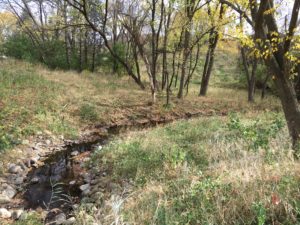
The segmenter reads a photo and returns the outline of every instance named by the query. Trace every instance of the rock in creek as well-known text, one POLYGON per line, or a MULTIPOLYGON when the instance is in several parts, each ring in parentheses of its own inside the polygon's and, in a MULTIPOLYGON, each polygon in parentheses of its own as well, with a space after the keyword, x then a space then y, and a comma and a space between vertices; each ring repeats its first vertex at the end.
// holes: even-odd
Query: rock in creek
POLYGON ((64 224, 65 225, 70 225, 76 223, 76 221, 75 217, 71 217, 65 221, 64 224))
POLYGON ((30 182, 31 184, 35 184, 39 182, 39 178, 37 177, 33 177, 30 182))
POLYGON ((11 217, 11 212, 9 211, 5 208, 0 208, 0 218, 5 218, 6 219, 11 217))
POLYGON ((61 225, 61 224, 65 224, 66 220, 66 215, 63 213, 58 214, 56 217, 55 215, 55 220, 56 224, 61 225))
POLYGON ((13 182, 15 185, 19 185, 23 183, 24 181, 24 177, 20 176, 21 177, 17 177, 13 182))
POLYGON ((39 154, 38 156, 37 154, 36 156, 31 158, 30 161, 31 164, 35 164, 38 163, 38 162, 40 158, 39 154))
POLYGON ((13 211, 12 214, 12 218, 16 220, 20 218, 24 211, 23 209, 17 209, 13 211))
POLYGON ((90 189, 90 184, 84 184, 79 187, 82 192, 86 191, 90 189))
POLYGON ((71 156, 76 156, 80 153, 77 151, 73 151, 72 153, 71 151, 71 156))
POLYGON ((3 185, 5 186, 1 186, 4 188, 1 193, 1 195, 10 199, 11 199, 15 196, 17 192, 14 188, 9 185, 3 185))
POLYGON ((22 166, 19 166, 15 164, 10 164, 8 170, 9 173, 17 174, 18 173, 22 173, 23 171, 21 167, 22 166))
POLYGON ((0 194, 0 204, 2 204, 9 203, 11 199, 7 196, 2 194, 0 194))

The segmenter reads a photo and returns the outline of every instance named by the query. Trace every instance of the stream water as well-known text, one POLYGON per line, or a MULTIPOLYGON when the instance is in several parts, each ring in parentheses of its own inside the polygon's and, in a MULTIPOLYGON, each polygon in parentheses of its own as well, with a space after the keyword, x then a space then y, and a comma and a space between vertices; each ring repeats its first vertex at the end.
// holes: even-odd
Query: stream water
POLYGON ((90 151, 103 143, 103 141, 95 143, 73 144, 68 146, 63 150, 57 152, 48 157, 44 162, 44 165, 31 171, 28 175, 29 182, 23 196, 25 201, 25 209, 36 209, 40 207, 46 209, 50 210, 57 207, 65 213, 69 213, 72 209, 72 205, 80 201, 81 191, 79 188, 83 181, 80 175, 80 168, 82 165, 75 161, 72 155, 72 152, 78 152, 78 154, 88 151, 90 151))
MULTIPOLYGON (((79 155, 82 153, 91 151, 100 145, 105 145, 108 141, 109 138, 127 130, 139 130, 154 126, 171 122, 170 120, 165 120, 153 121, 149 120, 138 123, 122 125, 121 126, 115 125, 105 129, 106 133, 103 137, 99 137, 95 140, 78 144, 73 143, 68 145, 62 150, 50 155, 44 162, 43 160, 44 165, 32 170, 27 177, 28 182, 25 193, 22 195, 25 202, 25 209, 33 209, 42 208, 47 210, 58 209, 68 215, 72 211, 74 204, 79 203, 81 196, 81 191, 79 187, 83 184, 83 179, 79 172, 82 171, 82 165, 75 160, 71 152, 77 151, 79 155)), ((98 127, 97 129, 102 129, 98 127)))
POLYGON ((79 203, 82 193, 79 187, 84 183, 81 173, 83 170, 82 162, 75 160, 76 156, 72 155, 75 151, 77 156, 85 152, 90 152, 99 146, 103 146, 107 143, 109 138, 120 133, 121 131, 126 130, 132 126, 125 125, 127 126, 112 126, 106 129, 105 128, 106 135, 99 137, 95 140, 77 144, 76 142, 65 146, 62 150, 50 155, 47 159, 43 161, 43 165, 32 170, 27 176, 28 183, 26 187, 26 190, 23 195, 25 209, 34 209, 41 208, 49 210, 58 208, 65 213, 68 214, 72 211, 72 205, 79 203))

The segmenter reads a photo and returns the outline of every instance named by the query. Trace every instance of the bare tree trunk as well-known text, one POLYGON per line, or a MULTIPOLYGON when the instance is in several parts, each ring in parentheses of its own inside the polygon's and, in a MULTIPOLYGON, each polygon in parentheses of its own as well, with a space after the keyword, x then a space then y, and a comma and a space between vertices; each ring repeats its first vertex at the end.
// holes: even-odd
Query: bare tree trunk
POLYGON ((298 64, 296 70, 297 76, 295 78, 295 82, 294 82, 296 94, 297 99, 300 100, 300 64, 298 64))
POLYGON ((256 68, 252 68, 252 74, 248 84, 248 102, 254 102, 255 86, 256 79, 255 72, 256 68))
MULTIPOLYGON (((202 96, 206 96, 209 83, 213 66, 214 62, 214 58, 215 50, 216 49, 219 38, 219 33, 218 29, 214 24, 213 27, 210 32, 209 37, 209 45, 206 57, 206 60, 202 77, 202 81, 201 83, 199 95, 202 96)), ((219 20, 222 20, 224 12, 224 7, 221 3, 219 15, 219 20)), ((210 7, 208 3, 208 15, 212 14, 211 13, 210 7)))
POLYGON ((247 61, 249 61, 247 58, 246 51, 245 47, 241 47, 241 53, 242 57, 243 65, 245 72, 247 80, 248 94, 248 102, 254 102, 255 87, 256 79, 256 73, 257 63, 257 59, 253 58, 252 57, 251 69, 252 69, 250 74, 249 64, 251 64, 247 61))
POLYGON ((297 100, 296 94, 292 81, 288 79, 288 74, 284 74, 282 71, 278 70, 277 71, 275 66, 274 68, 272 62, 269 63, 270 68, 273 68, 272 71, 276 75, 275 82, 279 95, 283 108, 284 113, 287 121, 288 129, 289 127, 289 132, 292 138, 292 143, 294 147, 299 148, 300 128, 300 111, 299 104, 297 100))
POLYGON ((180 51, 177 62, 177 68, 175 76, 176 74, 175 79, 174 85, 176 89, 178 81, 178 80, 180 68, 182 64, 181 63, 181 53, 180 51))
POLYGON ((268 73, 263 83, 263 86, 261 94, 261 99, 264 99, 265 97, 267 87, 267 83, 269 79, 269 78, 271 75, 271 74, 268 70, 268 73))
POLYGON ((93 45, 92 43, 93 47, 92 54, 91 71, 94 72, 95 70, 95 64, 96 48, 96 33, 97 32, 93 31, 93 45))
POLYGON ((186 73, 187 67, 187 63, 190 52, 190 46, 189 48, 190 40, 190 31, 189 27, 187 27, 184 32, 185 32, 184 36, 183 53, 183 58, 181 68, 181 75, 180 80, 179 89, 177 97, 181 99, 183 96, 183 91, 185 80, 186 73))
POLYGON ((192 77, 194 73, 199 61, 200 51, 200 45, 198 42, 197 46, 197 50, 194 64, 193 67, 191 62, 190 64, 190 68, 189 75, 185 83, 186 91, 186 95, 188 94, 189 84, 192 77))
POLYGON ((86 29, 85 32, 84 47, 84 56, 83 60, 84 58, 83 62, 84 60, 83 64, 84 68, 88 68, 88 38, 89 32, 88 34, 88 29, 84 28, 86 29))
MULTIPOLYGON (((163 54, 162 71, 162 90, 164 89, 167 84, 167 89, 169 86, 169 79, 167 79, 168 74, 167 67, 167 46, 169 31, 170 22, 171 16, 171 12, 168 12, 165 20, 164 29, 163 47, 163 54)), ((169 8, 168 10, 170 10, 169 8)), ((169 7, 170 9, 170 6, 169 7)))
MULTIPOLYGON (((66 61, 67 65, 67 69, 70 69, 71 68, 70 61, 70 45, 68 35, 69 35, 68 33, 68 29, 67 26, 64 30, 64 35, 65 47, 66 61)), ((67 3, 68 2, 64 1, 63 6, 63 13, 64 23, 66 27, 68 23, 67 18, 67 3)))
POLYGON ((140 67, 138 59, 138 53, 137 48, 135 45, 133 48, 133 57, 135 62, 136 70, 137 75, 138 79, 141 79, 140 71, 140 67))
POLYGON ((165 34, 163 40, 163 49, 162 66, 162 85, 161 87, 163 91, 167 83, 168 86, 167 80, 166 82, 167 64, 167 36, 166 31, 165 29, 165 34))
POLYGON ((208 51, 207 50, 206 60, 203 73, 202 78, 199 95, 202 96, 206 96, 210 79, 213 66, 214 62, 214 55, 218 40, 218 32, 212 31, 211 30, 210 37, 210 43, 208 51))
POLYGON ((80 32, 79 33, 79 51, 78 60, 79 68, 79 72, 82 72, 83 69, 82 64, 82 30, 83 29, 79 28, 80 32))

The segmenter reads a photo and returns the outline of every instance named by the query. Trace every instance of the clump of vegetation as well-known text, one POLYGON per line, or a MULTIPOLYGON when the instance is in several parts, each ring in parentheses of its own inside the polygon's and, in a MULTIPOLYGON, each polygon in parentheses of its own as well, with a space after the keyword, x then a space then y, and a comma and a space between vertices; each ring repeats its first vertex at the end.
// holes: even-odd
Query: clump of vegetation
POLYGON ((24 218, 19 219, 19 220, 14 222, 13 224, 18 225, 42 225, 43 223, 43 221, 42 216, 37 213, 33 212, 28 213, 24 218))
POLYGON ((241 137, 245 140, 247 144, 249 149, 257 151, 260 148, 267 150, 270 148, 269 143, 270 139, 275 138, 278 133, 284 126, 284 121, 281 117, 277 116, 267 124, 266 122, 262 122, 259 118, 255 120, 249 124, 245 124, 241 122, 239 117, 235 114, 231 114, 230 118, 230 122, 228 123, 228 127, 230 131, 235 131, 237 136, 241 137))
POLYGON ((80 118, 84 121, 93 122, 97 121, 98 117, 98 114, 97 114, 95 106, 88 104, 84 104, 80 107, 79 112, 80 118))

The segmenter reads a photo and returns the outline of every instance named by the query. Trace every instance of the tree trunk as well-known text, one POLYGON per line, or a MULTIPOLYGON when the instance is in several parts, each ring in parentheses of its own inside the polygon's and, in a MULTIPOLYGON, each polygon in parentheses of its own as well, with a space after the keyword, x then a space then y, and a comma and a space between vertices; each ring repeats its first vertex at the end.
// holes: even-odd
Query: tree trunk
POLYGON ((79 51, 78 60, 79 68, 79 72, 82 72, 83 69, 82 64, 82 31, 80 27, 79 38, 79 51))
POLYGON ((92 53, 92 58, 91 67, 91 71, 94 72, 95 68, 95 64, 96 48, 96 33, 97 32, 93 31, 93 44, 92 48, 93 46, 92 53))
POLYGON ((187 65, 188 58, 190 53, 189 42, 190 44, 190 29, 187 27, 184 32, 185 32, 184 37, 184 44, 183 49, 184 47, 183 54, 183 58, 181 67, 181 71, 180 84, 178 94, 177 96, 180 100, 183 96, 183 91, 185 80, 187 65))
POLYGON ((292 142, 293 146, 299 148, 300 132, 300 111, 299 104, 297 100, 296 94, 292 81, 288 79, 288 74, 285 74, 279 70, 275 70, 275 68, 271 69, 276 75, 275 82, 283 108, 289 131, 290 134, 292 138, 292 142))
POLYGON ((257 60, 257 59, 253 57, 251 60, 252 60, 251 64, 250 64, 246 54, 246 49, 245 47, 241 47, 241 53, 243 65, 247 80, 248 92, 248 102, 254 102, 255 87, 256 79, 257 60), (249 63, 251 66, 251 74, 250 72, 249 63))
POLYGON ((167 83, 168 86, 168 82, 166 81, 167 65, 167 46, 166 48, 167 44, 167 36, 166 32, 165 32, 163 44, 163 49, 162 66, 162 85, 161 87, 163 91, 164 89, 167 83))
POLYGON ((255 76, 251 76, 250 82, 248 84, 248 102, 254 102, 255 86, 255 76))
POLYGON ((271 75, 271 74, 269 71, 263 83, 263 86, 261 94, 261 99, 264 99, 265 97, 267 87, 267 83, 269 79, 269 78, 271 75))
POLYGON ((85 32, 84 47, 84 59, 83 57, 84 61, 83 64, 84 68, 88 68, 88 38, 89 34, 87 28, 85 32))
MULTIPOLYGON (((202 82, 201 82, 199 95, 202 96, 206 96, 209 83, 213 66, 214 62, 214 58, 215 50, 217 46, 219 38, 219 33, 218 29, 214 23, 213 22, 213 27, 210 32, 209 37, 209 45, 206 57, 206 60, 202 78, 202 82)), ((219 21, 221 21, 225 12, 225 10, 222 3, 221 2, 219 16, 219 21)), ((211 15, 211 11, 209 5, 208 6, 208 15, 211 15)))
POLYGON ((181 52, 179 52, 179 54, 178 59, 176 72, 175 77, 174 87, 176 88, 177 87, 179 72, 181 64, 181 52))
MULTIPOLYGON (((64 33, 65 48, 66 60, 67 65, 67 69, 70 69, 71 65, 70 64, 70 45, 68 35, 69 35, 68 32, 68 28, 65 28, 64 33)), ((63 12, 64 22, 66 26, 68 22, 67 21, 67 3, 68 2, 64 1, 63 6, 63 12)))
POLYGON ((295 79, 296 79, 294 83, 295 87, 296 95, 298 100, 300 100, 300 65, 299 63, 296 69, 297 69, 296 73, 297 71, 297 75, 295 79))
POLYGON ((202 96, 206 96, 210 79, 213 66, 214 62, 214 55, 216 47, 218 42, 219 34, 213 28, 212 31, 210 33, 210 41, 209 48, 207 52, 205 64, 203 73, 202 78, 199 95, 202 96))
MULTIPOLYGON (((167 47, 169 31, 170 22, 171 16, 171 12, 168 12, 164 25, 164 30, 163 47, 163 51, 162 76, 162 90, 164 89, 167 84, 167 90, 169 86, 169 81, 168 74, 169 74, 167 66, 167 47)), ((167 91, 167 105, 169 101, 168 98, 168 89, 167 91)))
MULTIPOLYGON (((188 94, 189 86, 190 81, 194 73, 199 61, 200 51, 200 45, 198 42, 197 47, 196 56, 194 62, 195 60, 193 67, 191 62, 190 64, 189 73, 189 74, 184 86, 185 86, 186 90, 186 95, 188 94)), ((192 59, 192 57, 189 58, 192 59)))

